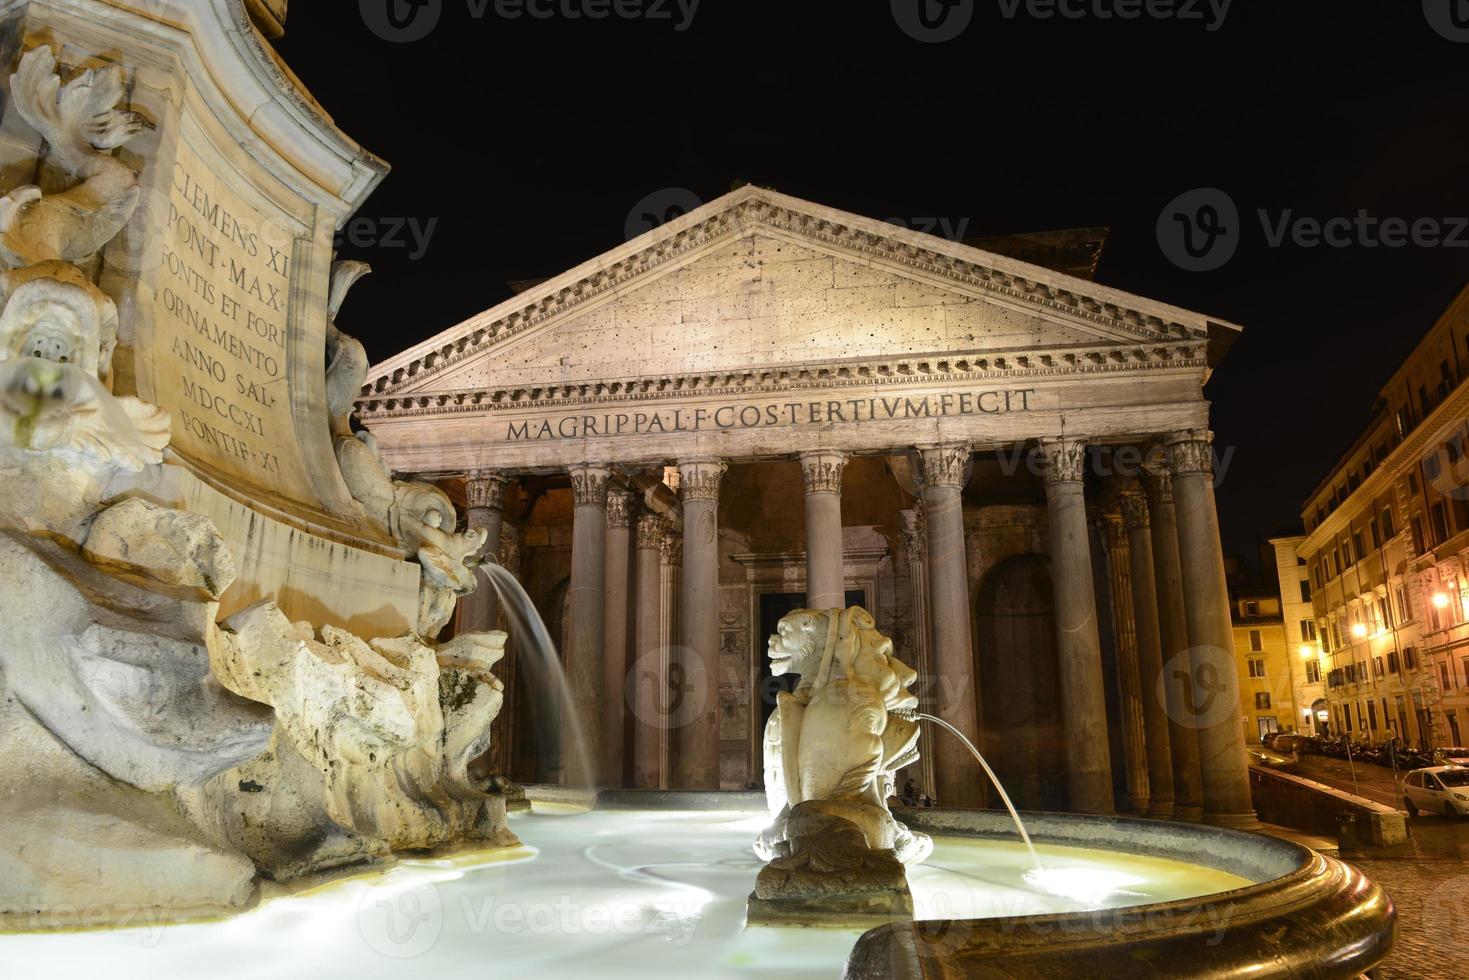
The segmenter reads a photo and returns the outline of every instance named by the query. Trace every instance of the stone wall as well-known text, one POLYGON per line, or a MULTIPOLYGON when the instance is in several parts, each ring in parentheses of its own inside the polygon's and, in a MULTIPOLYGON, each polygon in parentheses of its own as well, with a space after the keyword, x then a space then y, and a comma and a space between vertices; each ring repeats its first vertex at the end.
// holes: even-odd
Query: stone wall
POLYGON ((1348 815, 1354 818, 1357 837, 1361 843, 1379 846, 1403 843, 1408 836, 1404 814, 1397 810, 1301 777, 1252 766, 1250 778, 1254 806, 1261 820, 1314 834, 1336 837, 1342 817, 1348 815))

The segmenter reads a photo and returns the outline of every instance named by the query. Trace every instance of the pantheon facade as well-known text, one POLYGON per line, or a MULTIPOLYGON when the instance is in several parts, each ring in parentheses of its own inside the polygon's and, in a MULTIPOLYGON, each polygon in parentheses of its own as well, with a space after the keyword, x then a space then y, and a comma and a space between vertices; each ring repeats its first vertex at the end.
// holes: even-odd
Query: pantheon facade
MULTIPOLYGON (((561 648, 573 710, 558 710, 552 675, 519 643, 505 671, 509 695, 494 761, 515 779, 647 788, 744 789, 762 786, 762 729, 781 679, 770 677, 765 644, 781 615, 793 609, 865 605, 918 673, 923 710, 953 724, 980 747, 1022 806, 1096 813, 1124 811, 1243 827, 1254 823, 1234 672, 1231 621, 1216 513, 1206 380, 1239 332, 1237 326, 1097 284, 1087 276, 944 240, 751 186, 742 188, 375 366, 358 408, 393 470, 440 483, 489 534, 488 555, 517 573, 561 648)), ((928 727, 921 762, 899 779, 947 806, 987 806, 986 780, 960 741, 928 727)), ((461 603, 459 628, 489 628, 506 615, 485 589, 461 603)))

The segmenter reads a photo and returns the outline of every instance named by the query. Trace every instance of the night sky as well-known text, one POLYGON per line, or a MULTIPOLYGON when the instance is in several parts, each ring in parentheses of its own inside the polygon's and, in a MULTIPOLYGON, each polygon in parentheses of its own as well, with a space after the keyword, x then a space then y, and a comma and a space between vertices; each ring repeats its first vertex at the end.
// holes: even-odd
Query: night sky
MULTIPOLYGON (((432 232, 421 250, 410 233, 344 245, 342 256, 370 261, 377 271, 357 286, 339 321, 381 360, 507 298, 509 281, 552 277, 623 242, 633 205, 664 188, 686 188, 706 202, 744 181, 875 218, 942 219, 954 238, 1101 225, 1112 228, 1098 281, 1241 324, 1247 329, 1208 387, 1219 445, 1236 450, 1219 492, 1228 551, 1252 554, 1257 538, 1298 526, 1300 504, 1364 425, 1379 388, 1469 277, 1469 230, 1452 246, 1365 247, 1356 231, 1346 247, 1273 246, 1261 219, 1350 217, 1435 219, 1448 234, 1469 211, 1469 28, 1457 42, 1446 9, 1466 0, 1301 2, 1234 0, 1221 24, 1207 0, 1177 0, 1194 18, 1100 19, 1129 0, 1068 0, 1085 18, 1034 17, 1055 5, 1038 0, 957 0, 937 32, 973 18, 955 40, 925 44, 904 31, 921 0, 834 2, 703 0, 687 23, 675 0, 644 0, 663 17, 507 19, 480 0, 416 0, 437 24, 420 40, 396 44, 380 37, 385 1, 292 3, 281 54, 347 133, 392 164, 394 172, 360 212, 385 233, 408 220, 432 232), (1239 209, 1234 257, 1214 271, 1183 271, 1162 250, 1157 225, 1169 203, 1194 188, 1222 189, 1239 209)), ((588 0, 535 0, 553 9, 587 10, 588 0)))

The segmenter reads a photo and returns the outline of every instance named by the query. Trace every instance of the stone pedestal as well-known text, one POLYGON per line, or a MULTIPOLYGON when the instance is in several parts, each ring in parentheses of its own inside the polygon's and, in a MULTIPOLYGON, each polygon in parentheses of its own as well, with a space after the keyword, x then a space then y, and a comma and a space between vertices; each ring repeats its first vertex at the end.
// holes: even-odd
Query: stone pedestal
POLYGON ((676 728, 675 788, 686 790, 719 789, 720 783, 718 706, 719 699, 718 556, 718 508, 720 484, 727 467, 722 461, 698 460, 680 464, 680 482, 683 512, 683 562, 679 608, 679 646, 670 662, 670 673, 679 672, 680 702, 676 710, 680 727, 676 728))
POLYGON ((1106 714, 1094 585, 1083 483, 1087 447, 1080 440, 1042 440, 1041 451, 1045 459, 1050 546, 1056 613, 1057 640, 1068 771, 1068 793, 1071 810, 1084 813, 1109 814, 1114 812, 1106 714))
POLYGON ((1162 697, 1169 718, 1170 746, 1174 777, 1174 819, 1195 822, 1201 819, 1203 806, 1197 733, 1193 725, 1189 694, 1185 686, 1192 667, 1187 653, 1189 646, 1171 474, 1164 468, 1149 467, 1143 474, 1151 520, 1151 535, 1159 616, 1162 667, 1153 687, 1153 697, 1162 697))
POLYGON ((839 452, 822 450, 802 453, 800 458, 805 491, 807 570, 807 608, 820 610, 846 608, 841 497, 843 475, 848 456, 839 452))
POLYGON ((1162 672, 1161 645, 1151 528, 1146 498, 1139 492, 1130 492, 1121 499, 1129 542, 1128 560, 1130 568, 1140 688, 1142 702, 1150 793, 1148 816, 1157 819, 1171 819, 1174 807, 1174 783, 1168 713, 1164 699, 1159 696, 1158 680, 1162 672))
POLYGON ((1247 755, 1240 718, 1239 683, 1235 660, 1229 598, 1214 495, 1210 432, 1188 429, 1169 436, 1168 447, 1178 519, 1178 539, 1192 671, 1193 713, 1197 726, 1205 821, 1220 826, 1251 830, 1259 825, 1252 803, 1247 755))
MULTIPOLYGON (((925 512, 927 522, 931 624, 938 704, 934 712, 979 746, 978 680, 972 648, 962 494, 969 475, 970 447, 964 443, 918 448, 925 512)), ((932 745, 938 802, 945 807, 985 807, 987 799, 986 777, 963 744, 946 732, 938 733, 932 745)))
POLYGON ((603 682, 602 663, 605 645, 605 561, 607 518, 607 499, 611 470, 604 466, 586 465, 573 468, 570 473, 574 498, 573 544, 570 586, 570 626, 565 659, 573 703, 561 724, 563 781, 568 785, 591 786, 598 782, 601 753, 603 682), (578 747, 578 736, 586 743, 578 747))

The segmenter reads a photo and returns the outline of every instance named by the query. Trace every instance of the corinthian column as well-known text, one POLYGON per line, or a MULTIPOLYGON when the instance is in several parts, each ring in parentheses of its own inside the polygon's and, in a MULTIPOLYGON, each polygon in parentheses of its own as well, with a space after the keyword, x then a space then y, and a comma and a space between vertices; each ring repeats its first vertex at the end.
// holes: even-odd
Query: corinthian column
POLYGON ((1137 636, 1130 562, 1130 544, 1126 527, 1120 515, 1108 515, 1103 519, 1111 586, 1110 592, 1116 641, 1120 718, 1129 812, 1148 814, 1151 790, 1146 750, 1145 728, 1139 672, 1137 636))
POLYGON ((1062 704, 1067 753, 1069 802, 1074 812, 1108 814, 1114 812, 1111 769, 1095 594, 1083 484, 1086 456, 1086 443, 1072 439, 1048 439, 1039 444, 1044 459, 1052 574, 1054 589, 1062 704))
MULTIPOLYGON (((479 553, 481 560, 498 562, 505 493, 510 484, 510 479, 494 471, 479 471, 470 473, 466 484, 467 507, 466 520, 469 528, 486 530, 487 540, 479 553)), ((497 628, 498 614, 496 593, 483 574, 476 574, 478 586, 474 592, 460 600, 457 612, 456 634, 491 631, 497 628)))
POLYGON ((1129 555, 1140 690, 1142 702, 1150 793, 1148 816, 1157 819, 1169 819, 1174 815, 1174 782, 1168 712, 1164 701, 1158 694, 1158 679, 1162 672, 1161 642, 1152 540, 1147 502, 1142 494, 1134 491, 1122 495, 1122 506, 1129 542, 1129 555))
POLYGON ((566 784, 588 786, 598 783, 602 733, 602 659, 604 652, 606 509, 611 470, 606 466, 581 465, 570 470, 574 501, 572 568, 570 584, 570 626, 566 659, 573 704, 562 724, 563 770, 566 784), (586 744, 578 746, 578 734, 582 735, 586 744))
POLYGON ((845 608, 845 578, 841 499, 843 474, 848 458, 844 453, 822 450, 802 453, 800 457, 805 489, 807 565, 807 608, 819 610, 845 608))
POLYGON ((663 704, 666 687, 665 644, 662 631, 662 590, 661 557, 666 528, 664 521, 655 514, 645 512, 637 518, 635 662, 624 688, 630 700, 634 718, 634 786, 639 789, 662 789, 665 732, 663 704))
POLYGON ((1148 500, 1158 605, 1162 664, 1152 689, 1153 698, 1161 697, 1169 718, 1170 745, 1174 777, 1174 819, 1196 823, 1201 819, 1203 802, 1197 737, 1186 683, 1192 671, 1179 558, 1177 527, 1171 475, 1166 468, 1150 464, 1142 474, 1148 500))
MULTIPOLYGON (((932 642, 938 683, 935 715, 952 724, 978 747, 979 743, 978 681, 972 647, 962 491, 967 482, 971 451, 967 443, 917 447, 927 523, 932 642)), ((987 797, 985 777, 964 746, 946 732, 930 729, 938 802, 947 807, 983 808, 987 797)))
POLYGON ((1229 598, 1214 495, 1211 435, 1207 430, 1186 430, 1173 433, 1167 440, 1177 510, 1179 550, 1192 669, 1193 715, 1198 732, 1205 821, 1214 825, 1248 829, 1259 826, 1253 807, 1243 729, 1240 720, 1239 683, 1235 660, 1229 598))
POLYGON ((720 784, 719 733, 718 532, 718 506, 720 485, 728 465, 716 460, 697 460, 680 463, 680 482, 683 511, 683 565, 679 606, 680 649, 677 653, 682 672, 678 721, 674 788, 685 790, 717 790, 720 784))
POLYGON ((630 490, 619 488, 608 492, 605 558, 604 648, 602 688, 603 702, 600 767, 602 786, 623 787, 626 762, 627 703, 625 693, 629 665, 630 613, 631 528, 636 497, 630 490))

